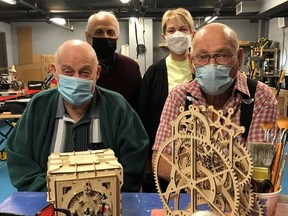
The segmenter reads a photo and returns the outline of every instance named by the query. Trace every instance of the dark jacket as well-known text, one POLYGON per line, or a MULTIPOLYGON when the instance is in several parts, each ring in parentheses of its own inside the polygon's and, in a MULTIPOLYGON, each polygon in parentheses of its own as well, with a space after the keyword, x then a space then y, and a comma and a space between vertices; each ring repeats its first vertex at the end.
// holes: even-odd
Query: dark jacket
POLYGON ((142 81, 139 95, 139 99, 137 108, 137 112, 139 115, 149 137, 150 146, 149 147, 149 155, 151 159, 152 150, 151 150, 154 143, 155 138, 157 130, 160 120, 161 113, 165 102, 168 95, 168 83, 166 61, 166 57, 158 62, 150 66, 146 72, 144 76, 142 81))
POLYGON ((114 62, 112 66, 110 66, 109 70, 105 72, 101 72, 99 79, 97 81, 97 85, 116 92, 120 93, 129 103, 134 109, 136 105, 138 98, 139 91, 142 78, 139 67, 138 63, 132 59, 126 56, 122 55, 118 53, 115 53, 115 58, 114 62))

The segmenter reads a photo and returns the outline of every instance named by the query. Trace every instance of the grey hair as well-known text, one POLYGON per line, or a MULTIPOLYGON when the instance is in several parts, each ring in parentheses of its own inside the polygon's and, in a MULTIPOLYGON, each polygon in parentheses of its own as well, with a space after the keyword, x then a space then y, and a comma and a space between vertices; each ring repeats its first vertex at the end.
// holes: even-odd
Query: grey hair
POLYGON ((88 19, 87 26, 86 25, 86 30, 88 33, 91 27, 91 24, 94 18, 97 17, 102 17, 109 16, 113 18, 117 24, 117 36, 119 36, 120 32, 120 26, 118 21, 114 13, 112 12, 114 11, 108 11, 102 10, 98 12, 91 15, 88 19))

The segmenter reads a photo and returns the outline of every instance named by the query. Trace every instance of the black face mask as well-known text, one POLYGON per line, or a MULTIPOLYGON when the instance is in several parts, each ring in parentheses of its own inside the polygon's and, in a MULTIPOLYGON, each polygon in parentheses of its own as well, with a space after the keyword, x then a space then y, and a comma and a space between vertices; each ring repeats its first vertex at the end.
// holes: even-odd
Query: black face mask
POLYGON ((114 53, 116 49, 116 39, 106 38, 95 38, 94 36, 93 40, 93 44, 92 46, 96 53, 98 58, 101 60, 108 60, 112 58, 113 60, 114 56, 114 53))

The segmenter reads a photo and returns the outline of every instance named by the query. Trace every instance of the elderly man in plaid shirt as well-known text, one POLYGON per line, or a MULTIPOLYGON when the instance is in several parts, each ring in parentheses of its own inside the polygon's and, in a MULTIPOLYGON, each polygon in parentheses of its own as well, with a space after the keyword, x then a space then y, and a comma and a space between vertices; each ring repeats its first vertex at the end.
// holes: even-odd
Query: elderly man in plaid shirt
MULTIPOLYGON (((250 96, 250 94, 247 82, 247 77, 240 72, 243 56, 243 49, 239 47, 238 39, 234 30, 224 24, 216 23, 212 23, 204 27, 198 31, 193 39, 192 46, 192 51, 190 54, 190 66, 196 75, 196 79, 191 82, 182 83, 173 89, 170 93, 165 103, 153 148, 153 152, 154 164, 157 152, 160 146, 167 138, 171 136, 171 127, 170 122, 178 117, 180 113, 179 108, 185 105, 187 92, 191 94, 191 103, 196 106, 201 105, 213 105, 214 108, 223 110, 225 114, 229 108, 234 108, 234 113, 231 120, 240 126, 241 106, 244 94, 250 96)), ((253 113, 247 138, 239 137, 242 143, 246 143, 264 141, 264 131, 262 127, 263 122, 275 122, 279 114, 279 110, 278 103, 270 87, 263 83, 258 81, 256 87, 253 113)), ((158 166, 158 176, 169 182, 171 167, 165 160, 161 159, 158 166)), ((167 147, 164 154, 168 157, 171 157, 171 148, 167 147)))

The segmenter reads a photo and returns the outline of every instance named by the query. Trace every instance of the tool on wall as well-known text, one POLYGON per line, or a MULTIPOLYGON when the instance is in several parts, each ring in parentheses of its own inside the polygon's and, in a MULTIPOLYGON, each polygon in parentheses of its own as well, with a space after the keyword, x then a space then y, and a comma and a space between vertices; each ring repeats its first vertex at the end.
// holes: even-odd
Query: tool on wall
POLYGON ((148 7, 145 0, 139 0, 137 8, 136 9, 136 5, 134 3, 133 10, 134 12, 138 12, 139 13, 137 21, 136 22, 136 17, 134 20, 135 33, 136 45, 136 50, 137 56, 136 54, 137 61, 139 56, 140 55, 144 55, 144 59, 143 57, 144 62, 144 66, 145 66, 144 70, 146 71, 146 51, 147 49, 145 45, 145 20, 144 16, 146 12, 146 8, 148 7), (143 29, 142 34, 143 40, 142 38, 143 43, 139 43, 138 38, 138 32, 137 23, 138 25, 141 20, 142 22, 142 27, 143 29))
MULTIPOLYGON (((273 41, 271 41, 268 39, 263 37, 259 39, 256 45, 256 49, 261 49, 265 48, 268 44, 272 42, 273 41)), ((260 51, 260 56, 262 56, 262 54, 260 51)))
POLYGON ((280 96, 279 95, 281 89, 281 86, 285 79, 286 70, 284 69, 282 69, 279 74, 279 78, 276 88, 276 96, 280 96))

